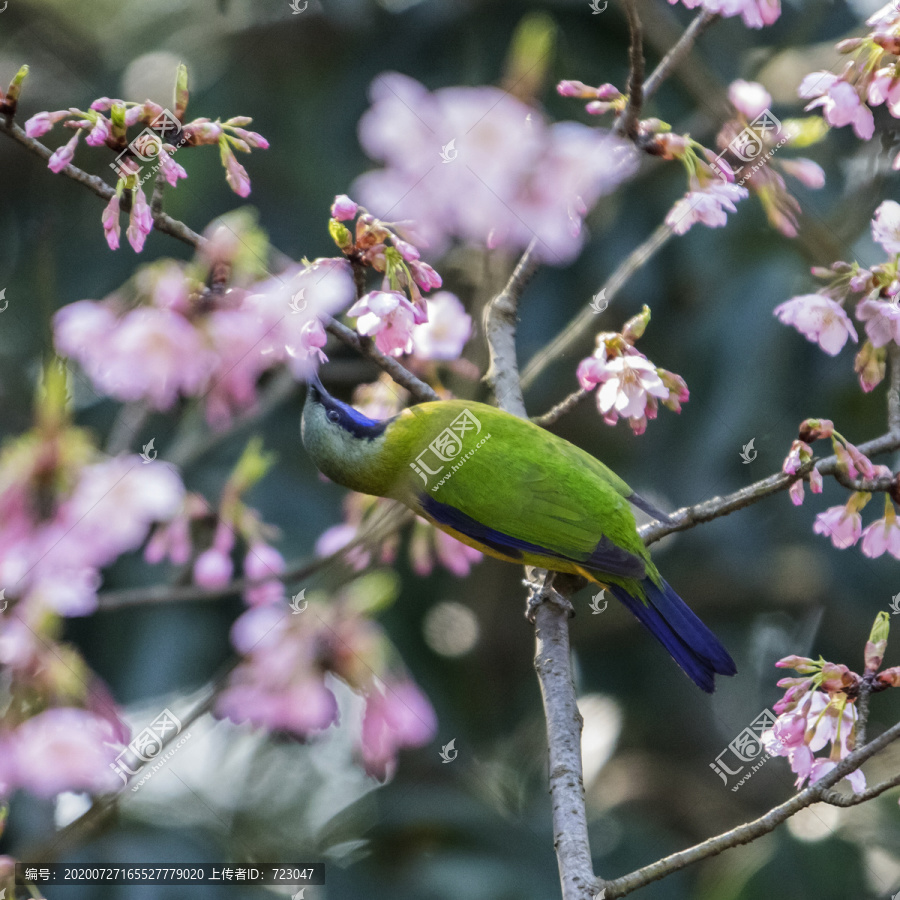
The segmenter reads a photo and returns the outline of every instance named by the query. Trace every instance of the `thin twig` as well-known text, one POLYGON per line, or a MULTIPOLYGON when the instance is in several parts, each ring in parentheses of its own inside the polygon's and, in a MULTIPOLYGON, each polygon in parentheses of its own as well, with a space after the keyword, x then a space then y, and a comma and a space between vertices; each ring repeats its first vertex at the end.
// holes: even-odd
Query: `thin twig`
MULTIPOLYGON (((860 765, 900 737, 900 722, 868 744, 852 752, 824 777, 754 821, 746 823, 688 849, 674 854, 624 876, 604 883, 607 900, 622 897, 687 866, 739 845, 748 843, 770 832, 793 815, 816 802, 820 802, 839 781, 856 770, 860 765)), ((892 784, 886 782, 882 789, 887 790, 892 784)))
POLYGON ((692 49, 695 42, 706 29, 720 18, 719 14, 703 10, 696 16, 677 42, 669 50, 644 83, 643 88, 643 99, 645 103, 654 95, 664 81, 680 66, 692 49))
POLYGON ((888 427, 893 432, 900 431, 900 346, 892 343, 888 352, 888 359, 890 375, 890 382, 887 395, 888 415, 888 427))
MULTIPOLYGON (((171 217, 159 208, 150 210, 156 230, 170 235, 196 248, 202 242, 203 238, 180 221, 171 217)), ((91 175, 69 163, 60 173, 83 185, 104 200, 109 201, 115 194, 115 190, 98 176, 91 175)), ((0 116, 0 131, 4 132, 29 150, 47 161, 54 152, 35 139, 28 137, 24 130, 14 123, 8 123, 0 116)))
POLYGON ((590 394, 590 391, 583 388, 579 388, 543 415, 531 418, 533 422, 542 427, 546 427, 553 424, 564 415, 572 410, 585 398, 590 394))
POLYGON ((395 359, 380 352, 371 341, 361 337, 351 329, 334 319, 328 317, 325 324, 326 330, 344 343, 371 360, 391 376, 395 382, 410 392, 418 401, 423 402, 438 400, 438 396, 433 389, 410 372, 395 359))
POLYGON ((629 75, 627 87, 628 99, 627 105, 616 126, 616 131, 633 141, 638 137, 638 125, 643 103, 643 84, 645 69, 642 28, 634 0, 623 0, 630 33, 629 60, 629 75))
MULTIPOLYGON (((823 475, 834 475, 839 472, 837 457, 831 456, 811 464, 807 464, 794 475, 789 475, 779 472, 724 497, 714 497, 698 504, 680 509, 670 515, 670 523, 653 522, 642 527, 639 532, 644 541, 648 545, 671 533, 689 529, 700 523, 707 522, 753 504, 770 495, 789 488, 792 483, 809 472, 813 465, 823 475)), ((900 448, 900 431, 883 435, 858 446, 868 457, 900 448)))
POLYGON ((483 380, 490 385, 501 408, 522 418, 527 417, 519 377, 515 340, 519 299, 524 288, 538 266, 538 260, 535 253, 538 238, 534 238, 525 250, 503 290, 495 296, 485 309, 484 320, 485 333, 489 349, 490 359, 488 370, 483 380))
MULTIPOLYGON (((571 351, 583 337, 596 327, 596 315, 590 307, 586 307, 561 333, 531 359, 525 368, 521 381, 523 390, 527 390, 555 359, 571 351)), ((603 286, 601 292, 606 300, 611 302, 631 276, 647 263, 660 248, 666 243, 673 233, 667 225, 661 224, 648 239, 633 251, 617 268, 603 286)))
POLYGON ((108 611, 147 605, 208 601, 221 599, 273 581, 284 583, 297 583, 346 558, 354 550, 379 540, 403 527, 413 516, 412 512, 395 504, 348 544, 331 554, 287 568, 284 573, 269 575, 261 579, 238 578, 219 588, 205 588, 194 585, 173 586, 165 584, 103 592, 98 597, 98 611, 108 611))

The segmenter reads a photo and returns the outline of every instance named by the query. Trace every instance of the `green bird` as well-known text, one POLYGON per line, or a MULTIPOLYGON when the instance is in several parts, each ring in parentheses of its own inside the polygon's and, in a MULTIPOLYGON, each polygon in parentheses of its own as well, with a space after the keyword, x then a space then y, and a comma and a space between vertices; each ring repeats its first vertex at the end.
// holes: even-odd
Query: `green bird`
POLYGON ((328 393, 317 377, 310 381, 301 426, 303 444, 318 469, 330 479, 354 491, 397 500, 441 530, 484 553, 506 561, 584 577, 609 589, 658 639, 688 676, 706 692, 714 691, 714 674, 735 675, 737 667, 724 647, 660 575, 638 533, 630 503, 665 521, 667 517, 638 495, 609 468, 580 448, 528 421, 482 403, 461 400, 435 401, 416 405, 385 421, 373 420, 328 393))

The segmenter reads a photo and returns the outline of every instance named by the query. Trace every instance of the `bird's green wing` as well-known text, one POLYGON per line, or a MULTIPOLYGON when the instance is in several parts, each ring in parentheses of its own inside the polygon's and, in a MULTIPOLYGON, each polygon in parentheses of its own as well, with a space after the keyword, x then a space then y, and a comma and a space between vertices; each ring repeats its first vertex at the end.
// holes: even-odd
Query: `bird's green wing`
POLYGON ((425 466, 417 473, 411 465, 406 482, 404 499, 437 521, 490 546, 498 544, 525 552, 567 559, 593 569, 630 577, 642 577, 649 557, 635 527, 634 518, 625 499, 631 492, 622 480, 584 451, 536 426, 485 405, 458 402, 418 405, 415 421, 409 423, 405 443, 424 450, 415 458, 425 466), (442 446, 439 435, 449 438, 464 409, 479 425, 459 434, 459 442, 442 446))

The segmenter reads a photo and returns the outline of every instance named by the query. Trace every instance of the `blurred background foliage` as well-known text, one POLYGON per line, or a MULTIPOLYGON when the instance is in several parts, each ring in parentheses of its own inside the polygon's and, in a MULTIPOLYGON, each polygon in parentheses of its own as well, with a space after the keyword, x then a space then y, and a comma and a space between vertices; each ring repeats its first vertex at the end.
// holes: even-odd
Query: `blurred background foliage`
MULTIPOLYGON (((205 719, 161 775, 122 803, 116 819, 84 844, 61 851, 66 862, 327 861, 328 885, 307 890, 307 898, 543 900, 559 895, 546 781, 544 728, 519 569, 486 560, 462 581, 441 570, 426 579, 415 576, 400 553, 398 599, 379 617, 439 713, 436 745, 404 754, 395 779, 379 788, 353 765, 348 741, 339 729, 306 746, 205 719), (442 765, 437 747, 454 738, 460 756, 442 765)), ((526 13, 542 12, 555 27, 556 47, 536 97, 553 119, 585 118, 580 104, 554 95, 560 77, 625 85, 627 40, 619 5, 593 17, 587 0, 536 3, 432 0, 327 0, 293 16, 287 0, 91 0, 11 0, 0 18, 0 72, 7 81, 23 62, 32 66, 20 103, 21 121, 39 110, 86 105, 98 95, 167 101, 178 60, 190 68, 190 116, 249 115, 273 147, 249 158, 253 204, 274 245, 295 259, 335 253, 325 228, 329 203, 369 166, 354 133, 373 76, 393 68, 431 87, 501 83, 510 38, 526 13)), ((871 622, 900 588, 895 560, 836 550, 811 531, 815 513, 846 498, 844 490, 827 480, 824 494, 795 509, 784 494, 662 542, 654 552, 663 573, 732 650, 741 674, 702 696, 622 608, 590 616, 588 590, 577 596, 572 632, 577 682, 585 713, 585 763, 595 869, 610 878, 757 816, 794 792, 785 760, 771 760, 736 792, 722 784, 709 764, 746 725, 777 698, 775 660, 789 652, 819 654, 858 669, 871 622)), ((863 396, 853 375, 851 350, 831 359, 771 315, 776 303, 814 288, 808 266, 840 259, 878 260, 866 223, 880 200, 898 194, 879 135, 865 146, 843 128, 809 151, 829 174, 825 190, 798 192, 804 211, 800 237, 791 241, 770 229, 756 200, 743 202, 725 230, 694 229, 673 241, 628 283, 597 324, 614 329, 647 302, 654 317, 640 348, 657 364, 684 375, 692 396, 679 417, 663 410, 644 436, 604 426, 589 400, 557 425, 556 431, 606 461, 638 490, 669 510, 738 488, 778 470, 803 417, 826 416, 857 444, 885 431, 885 385, 863 396), (752 437, 759 456, 746 466, 738 453, 752 437)), ((104 296, 152 258, 188 256, 187 247, 154 231, 142 256, 107 250, 100 225, 101 201, 7 140, 0 140, 0 281, 10 305, 0 318, 0 436, 27 428, 40 359, 49 352, 49 315, 65 303, 104 296)), ((888 898, 900 884, 900 816, 894 793, 857 809, 813 808, 772 835, 644 889, 647 899, 888 898)), ((758 78, 773 93, 777 116, 799 113, 795 89, 804 73, 836 63, 833 48, 875 5, 788 1, 780 21, 757 33, 730 19, 711 28, 682 77, 668 81, 648 110, 711 146, 727 85, 735 77, 758 78)), ((148 721, 165 704, 186 704, 229 660, 228 629, 243 605, 235 599, 138 607, 67 621, 67 632, 138 723, 148 721)), ((578 261, 566 269, 542 268, 522 299, 519 345, 524 362, 581 310, 618 263, 654 229, 685 188, 681 167, 647 159, 637 178, 599 205, 588 221, 592 237, 578 261)), ((309 557, 318 534, 341 519, 342 488, 321 482, 299 443, 300 386, 257 426, 279 463, 247 499, 283 532, 278 545, 289 561, 309 557)), ((167 210, 197 230, 241 202, 226 187, 215 152, 190 153, 187 180, 166 194, 167 210)), ((3 847, 18 856, 52 842, 54 806, 18 796, 3 847)), ((246 429, 211 447, 183 471, 186 483, 214 499, 250 434, 246 429)), ((458 250, 438 263, 447 287, 463 296, 476 321, 489 292, 480 253, 458 250)), ((692 15, 659 0, 643 0, 649 62, 655 64, 692 15)), ((575 363, 592 349, 589 341, 542 376, 525 397, 531 414, 543 412, 575 387, 575 363)), ((336 346, 327 372, 343 397, 376 371, 336 346)), ((115 416, 115 404, 76 394, 78 420, 105 437, 115 416)), ((157 583, 165 573, 125 559, 108 572, 106 588, 157 583)), ((872 736, 900 717, 900 701, 890 692, 874 698, 872 736)), ((162 458, 175 430, 174 417, 154 416, 141 429, 143 442, 154 436, 162 458)), ((69 888, 69 898, 156 896, 154 888, 69 888)), ((869 765, 870 780, 897 769, 898 747, 869 765)), ((168 898, 218 896, 224 889, 167 888, 168 898)), ((455 392, 486 399, 478 383, 450 379, 455 392)), ((75 160, 108 178, 98 154, 80 153, 75 160)), ((320 576, 308 586, 329 591, 346 572, 320 576)), ((486 357, 479 333, 465 354, 482 366, 486 357)), ((261 889, 230 887, 227 896, 258 895, 261 889)), ((883 106, 875 111, 878 130, 890 131, 883 106)), ((898 664, 896 639, 885 664, 898 664)))

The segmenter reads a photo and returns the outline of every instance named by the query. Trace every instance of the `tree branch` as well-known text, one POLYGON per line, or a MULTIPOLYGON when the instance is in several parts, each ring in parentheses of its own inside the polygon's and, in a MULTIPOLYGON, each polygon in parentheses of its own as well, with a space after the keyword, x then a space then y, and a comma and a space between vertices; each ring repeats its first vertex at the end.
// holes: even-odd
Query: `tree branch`
MULTIPOLYGON (((831 796, 830 789, 847 775, 858 769, 860 765, 900 737, 900 722, 868 744, 854 751, 839 762, 835 768, 820 780, 756 820, 744 824, 693 847, 667 857, 624 876, 604 883, 607 900, 622 897, 691 864, 718 854, 733 847, 750 842, 772 831, 779 825, 804 808, 831 796)), ((877 787, 883 791, 895 785, 887 782, 877 787)), ((836 805, 856 805, 853 801, 836 805)))
POLYGON ((643 88, 643 99, 645 103, 654 95, 661 85, 683 62, 692 49, 694 44, 706 29, 720 18, 719 14, 703 10, 696 16, 677 42, 669 50, 644 83, 643 88))
MULTIPOLYGON (((180 221, 169 216, 158 207, 150 209, 156 230, 170 235, 194 247, 198 246, 204 239, 180 221)), ((104 200, 109 201, 115 194, 115 190, 98 176, 91 175, 69 163, 60 173, 83 185, 104 200)), ((51 157, 52 151, 40 142, 27 136, 24 130, 14 123, 9 123, 0 116, 0 130, 46 161, 51 157)))
POLYGON ((645 67, 642 28, 634 0, 623 0, 630 33, 629 62, 629 75, 627 87, 628 99, 626 108, 616 125, 616 131, 633 141, 638 137, 638 125, 644 99, 643 86, 645 67))
POLYGON ((586 397, 592 392, 583 388, 579 388, 543 415, 531 418, 533 422, 542 427, 546 427, 553 424, 564 415, 572 410, 586 397))
POLYGON ((492 389, 500 407, 522 418, 527 418, 519 377, 515 340, 517 320, 518 302, 524 288, 538 266, 538 260, 535 253, 538 238, 534 238, 525 250, 503 290, 495 296, 485 309, 484 324, 490 357, 488 370, 483 379, 492 389))
MULTIPOLYGON (((532 385, 535 381, 557 357, 562 356, 571 351, 596 325, 596 315, 590 307, 586 307, 570 324, 543 349, 534 355, 525 368, 521 381, 523 391, 532 385)), ((673 233, 667 225, 661 224, 648 239, 633 251, 618 267, 603 286, 601 291, 607 301, 611 302, 631 276, 650 260, 657 251, 663 246, 673 233)))
MULTIPOLYGON (((753 504, 770 495, 789 488, 791 484, 809 472, 813 465, 823 475, 838 475, 837 456, 831 456, 804 466, 796 475, 787 475, 780 472, 724 497, 714 497, 698 504, 680 509, 670 515, 670 523, 653 522, 640 528, 639 533, 647 546, 668 534, 689 529, 700 523, 707 522, 753 504)), ((900 429, 859 445, 859 449, 868 457, 900 448, 900 429)))
POLYGON ((168 603, 198 602, 216 600, 242 592, 246 589, 270 582, 296 583, 344 559, 355 549, 377 541, 400 528, 414 517, 412 512, 393 504, 385 514, 369 524, 368 528, 349 543, 332 554, 288 568, 285 572, 271 575, 261 579, 238 578, 219 588, 208 589, 194 585, 173 586, 165 584, 103 592, 98 597, 98 611, 107 611, 138 606, 168 603))
POLYGON ((395 382, 406 389, 420 402, 434 401, 440 399, 435 391, 427 384, 419 379, 393 358, 381 353, 371 341, 360 336, 351 329, 329 316, 325 321, 326 330, 344 343, 371 360, 391 376, 395 382))
MULTIPOLYGON (((535 589, 538 597, 534 610, 536 645, 535 667, 539 680, 547 726, 550 786, 554 840, 564 900, 591 900, 595 883, 588 835, 581 756, 582 719, 579 712, 571 670, 568 628, 569 595, 576 589, 577 582, 556 575, 559 584, 566 584, 567 588, 552 588, 547 571, 526 569, 529 581, 543 581, 543 586, 535 589)), ((515 341, 519 298, 537 263, 534 257, 535 239, 523 254, 504 289, 485 308, 485 332, 490 354, 489 370, 484 379, 491 385, 500 408, 522 418, 527 418, 519 377, 515 341)))
POLYGON ((890 371, 890 382, 887 395, 888 415, 888 426, 891 432, 900 432, 900 346, 891 343, 888 353, 888 359, 890 371))

